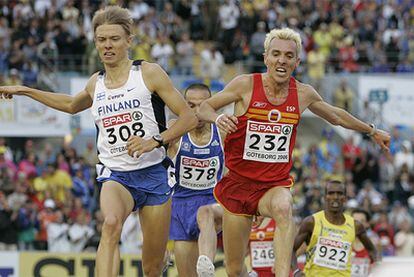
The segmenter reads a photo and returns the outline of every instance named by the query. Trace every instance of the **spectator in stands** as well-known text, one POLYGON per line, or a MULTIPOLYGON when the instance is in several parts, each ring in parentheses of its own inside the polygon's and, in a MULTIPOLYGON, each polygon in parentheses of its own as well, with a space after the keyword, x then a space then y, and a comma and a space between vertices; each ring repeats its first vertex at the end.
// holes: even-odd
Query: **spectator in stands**
POLYGON ((389 223, 393 226, 395 230, 397 230, 401 223, 405 221, 409 221, 410 225, 414 222, 413 221, 409 213, 406 205, 399 201, 395 201, 392 206, 392 208, 388 215, 389 221, 389 223))
POLYGON ((262 21, 261 21, 257 23, 256 30, 253 34, 250 39, 250 53, 252 60, 253 65, 252 68, 252 72, 262 72, 266 68, 263 64, 264 43, 266 35, 266 23, 262 21))
POLYGON ((6 79, 5 84, 8 85, 22 85, 21 76, 20 78, 20 73, 16 68, 12 68, 9 73, 9 77, 6 79))
POLYGON ((37 220, 39 221, 39 231, 36 236, 36 239, 34 243, 34 246, 36 250, 48 250, 48 246, 47 243, 48 239, 47 230, 47 226, 51 223, 56 221, 57 220, 57 216, 54 211, 56 207, 55 201, 49 198, 44 201, 44 209, 39 211, 37 220))
POLYGON ((186 75, 191 75, 192 73, 193 60, 194 50, 194 43, 190 38, 189 34, 187 33, 183 33, 181 37, 181 40, 177 43, 176 47, 176 51, 177 55, 176 54, 177 68, 179 74, 186 75))
POLYGON ((357 63, 358 58, 358 54, 357 50, 354 45, 354 40, 352 36, 346 36, 340 45, 338 56, 339 62, 339 66, 342 72, 356 72, 359 70, 359 66, 357 63))
POLYGON ((26 62, 30 61, 33 62, 37 62, 37 45, 35 37, 31 36, 29 36, 23 46, 22 51, 23 51, 26 62))
POLYGON ((44 42, 40 43, 37 49, 37 54, 39 58, 40 64, 40 68, 44 67, 49 68, 53 68, 57 65, 58 57, 59 54, 57 45, 56 45, 51 34, 46 34, 44 37, 44 42))
POLYGON ((395 243, 396 251, 396 256, 405 257, 412 257, 414 254, 414 234, 412 230, 412 222, 409 220, 405 219, 405 220, 401 222, 398 226, 399 231, 396 234, 394 239, 395 243))
POLYGON ((47 225, 47 233, 48 251, 53 252, 67 253, 71 251, 70 242, 69 244, 68 235, 69 225, 65 221, 64 215, 62 211, 58 209, 54 213, 56 217, 55 221, 51 222, 47 225))
POLYGON ((8 206, 12 208, 14 210, 18 210, 25 204, 28 199, 27 191, 28 187, 28 185, 25 173, 20 172, 18 175, 18 179, 14 185, 14 191, 10 194, 7 197, 8 206))
POLYGON ((37 231, 39 227, 39 223, 37 217, 37 212, 38 210, 36 204, 30 200, 27 200, 23 205, 18 212, 17 222, 18 232, 18 246, 19 250, 27 251, 34 250, 34 243, 37 231))
POLYGON ((60 169, 58 169, 57 164, 50 164, 47 166, 45 180, 47 184, 47 190, 51 191, 53 199, 59 202, 65 202, 65 197, 67 193, 72 187, 72 180, 70 175, 66 172, 60 169))
POLYGON ((396 169, 397 173, 401 171, 403 165, 406 165, 409 172, 413 172, 411 171, 414 170, 414 155, 412 151, 412 146, 410 141, 406 140, 404 140, 400 149, 400 150, 395 153, 394 161, 394 165, 396 169))
POLYGON ((38 72, 37 68, 35 68, 33 62, 30 60, 29 60, 24 63, 23 68, 21 72, 23 76, 23 80, 22 81, 23 85, 32 86, 37 86, 38 72))
POLYGON ((150 8, 148 4, 142 0, 133 0, 129 2, 129 8, 131 12, 132 18, 137 21, 138 21, 142 18, 148 13, 149 9, 150 8))
POLYGON ((319 92, 321 88, 321 82, 325 75, 325 65, 327 60, 327 56, 322 52, 318 44, 314 44, 314 46, 312 50, 310 50, 307 56, 307 72, 310 79, 310 82, 319 92))
POLYGON ((14 187, 13 185, 17 171, 17 169, 15 165, 12 161, 8 160, 5 159, 6 147, 2 146, 0 146, 0 192, 9 192, 13 191, 14 187))
POLYGON ((150 40, 148 36, 144 35, 140 35, 135 38, 135 42, 133 47, 132 48, 132 58, 135 60, 141 60, 150 61, 151 59, 151 45, 149 41, 150 40))
POLYGON ((379 237, 382 248, 382 256, 390 256, 394 255, 395 248, 394 243, 394 230, 393 226, 389 223, 388 218, 386 212, 381 212, 383 213, 380 213, 377 221, 375 225, 374 226, 373 230, 379 237))
POLYGON ((354 143, 354 136, 350 135, 342 146, 342 154, 343 158, 344 168, 346 172, 351 172, 352 169, 355 163, 356 158, 361 155, 361 150, 359 146, 354 143))
POLYGON ((405 172, 401 170, 399 175, 395 175, 395 182, 394 189, 392 194, 392 198, 390 198, 390 200, 395 201, 397 201, 405 206, 407 206, 409 197, 414 194, 413 183, 412 185, 412 180, 410 180, 410 175, 411 171, 405 171, 405 172))
POLYGON ((170 60, 174 53, 174 49, 171 46, 168 41, 168 37, 164 34, 160 34, 159 37, 158 42, 152 47, 151 51, 151 55, 154 60, 168 73, 171 69, 170 63, 172 61, 170 60))
POLYGON ((233 50, 230 48, 236 29, 240 12, 239 8, 234 0, 226 0, 219 6, 219 19, 220 25, 222 32, 220 32, 220 41, 222 44, 224 51, 224 55, 233 50))
POLYGON ((32 179, 36 177, 37 175, 36 161, 37 159, 34 153, 28 153, 28 155, 19 162, 18 167, 18 171, 19 173, 23 173, 27 178, 32 179))
POLYGON ((10 68, 14 68, 20 70, 21 70, 25 60, 25 56, 21 46, 22 42, 22 40, 15 40, 12 45, 12 48, 10 49, 8 61, 9 62, 9 66, 10 68))
POLYGON ((201 59, 200 66, 200 71, 202 78, 208 81, 220 79, 222 75, 224 64, 224 60, 223 56, 219 50, 211 43, 207 43, 205 47, 200 54, 201 59))
POLYGON ((83 212, 79 213, 75 220, 74 224, 69 227, 68 234, 70 245, 71 252, 80 253, 83 251, 89 239, 93 236, 94 232, 92 228, 87 225, 89 218, 85 212, 84 210, 83 212))
POLYGON ((346 80, 347 79, 341 79, 339 85, 335 91, 333 96, 334 100, 334 105, 339 107, 351 113, 352 113, 353 109, 353 103, 355 95, 355 93, 349 86, 346 80))
POLYGON ((7 73, 8 69, 8 62, 9 54, 6 48, 5 47, 5 42, 3 38, 0 38, 0 74, 3 75, 7 73))
POLYGON ((18 234, 17 225, 17 221, 18 211, 9 206, 6 196, 1 190, 0 192, 0 251, 13 251, 17 250, 17 238, 18 234))

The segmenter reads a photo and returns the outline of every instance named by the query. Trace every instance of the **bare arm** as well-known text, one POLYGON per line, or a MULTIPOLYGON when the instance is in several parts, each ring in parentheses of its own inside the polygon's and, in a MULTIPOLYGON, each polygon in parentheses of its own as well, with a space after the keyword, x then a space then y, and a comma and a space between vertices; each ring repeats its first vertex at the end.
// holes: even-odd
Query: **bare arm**
MULTIPOLYGON (((306 96, 309 100, 309 104, 308 107, 310 111, 322 118, 326 120, 333 125, 338 125, 348 129, 354 130, 360 132, 369 134, 373 131, 372 127, 368 124, 358 119, 346 111, 340 108, 331 105, 323 100, 321 96, 310 86, 305 86, 303 89, 306 96)), ((383 149, 389 150, 390 136, 388 133, 382 130, 374 130, 375 131, 371 138, 383 149)))
POLYGON ((196 127, 198 121, 195 114, 187 104, 180 92, 174 87, 172 82, 163 69, 157 64, 143 62, 143 73, 146 86, 153 92, 156 92, 166 104, 170 110, 178 116, 177 121, 169 128, 161 134, 165 143, 168 143, 180 137, 185 133, 196 127))
POLYGON ((304 276, 303 272, 300 271, 297 264, 297 256, 296 254, 298 250, 304 243, 308 244, 311 238, 314 226, 314 220, 313 216, 307 216, 303 221, 301 225, 298 233, 295 238, 293 249, 291 264, 291 267, 294 273, 294 277, 300 276, 304 276))
POLYGON ((297 259, 296 253, 297 251, 302 245, 304 243, 308 244, 311 238, 314 226, 314 220, 313 216, 307 216, 303 221, 299 229, 299 231, 295 238, 292 256, 291 267, 292 269, 295 273, 294 277, 300 276, 304 276, 303 273, 299 274, 300 270, 298 270, 297 259))
POLYGON ((241 75, 232 80, 222 91, 216 94, 210 98, 206 100, 201 104, 200 109, 198 116, 201 120, 212 123, 216 123, 219 128, 226 132, 233 132, 236 130, 237 118, 233 115, 218 115, 216 111, 217 110, 229 104, 237 102, 243 101, 243 94, 251 85, 251 79, 250 75, 241 75), (220 120, 217 120, 219 116, 220 116, 220 120))
POLYGON ((378 253, 376 248, 369 237, 368 236, 364 227, 360 222, 355 220, 355 231, 356 235, 361 242, 367 250, 369 254, 370 258, 372 262, 376 262, 379 258, 378 253))
MULTIPOLYGON (((187 104, 180 92, 174 87, 172 82, 163 69, 158 64, 144 62, 142 65, 142 71, 145 84, 150 91, 158 94, 172 112, 176 114, 178 117, 177 121, 169 128, 160 134, 162 137, 165 144, 172 142, 180 137, 185 133, 196 127, 198 121, 195 114, 187 104)), ((145 140, 136 136, 131 136, 127 144, 129 155, 140 155, 143 153, 148 152, 158 146, 158 143, 152 139, 145 140)))
MULTIPOLYGON (((178 150, 180 138, 173 139, 175 140, 170 141, 168 149, 168 154, 169 158, 173 159, 175 155, 176 155, 178 150)), ((167 128, 171 128, 175 123, 178 120, 176 119, 171 119, 167 124, 167 128)))
POLYGON ((73 96, 66 94, 49 92, 23 86, 8 86, 0 87, 0 98, 4 97, 9 99, 13 97, 13 95, 23 95, 31 98, 47 106, 57 110, 71 114, 75 114, 88 108, 92 105, 92 97, 95 85, 96 79, 96 74, 94 74, 89 80, 84 90, 73 96))

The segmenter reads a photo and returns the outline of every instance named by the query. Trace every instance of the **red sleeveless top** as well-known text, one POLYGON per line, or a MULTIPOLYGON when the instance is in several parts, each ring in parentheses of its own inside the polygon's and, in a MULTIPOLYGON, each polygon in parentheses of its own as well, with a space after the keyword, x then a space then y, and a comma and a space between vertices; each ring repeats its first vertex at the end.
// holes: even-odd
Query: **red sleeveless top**
POLYGON ((257 73, 253 75, 253 91, 250 103, 246 113, 238 118, 237 130, 233 133, 228 134, 225 141, 225 157, 226 165, 231 172, 255 182, 272 183, 276 183, 280 186, 292 186, 293 180, 289 173, 292 166, 292 152, 295 144, 296 136, 296 131, 300 118, 300 113, 296 83, 296 81, 292 76, 290 79, 288 96, 285 102, 279 105, 273 105, 268 101, 264 91, 261 74, 257 73))

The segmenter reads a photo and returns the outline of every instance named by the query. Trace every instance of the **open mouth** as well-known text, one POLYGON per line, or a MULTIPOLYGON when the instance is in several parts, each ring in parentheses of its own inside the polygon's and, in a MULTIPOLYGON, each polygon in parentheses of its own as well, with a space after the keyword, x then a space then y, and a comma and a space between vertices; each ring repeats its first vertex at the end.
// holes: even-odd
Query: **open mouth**
POLYGON ((287 74, 287 70, 284 68, 279 67, 275 69, 275 71, 277 74, 277 75, 281 76, 285 76, 287 74))
POLYGON ((335 208, 338 208, 340 206, 339 202, 335 201, 331 203, 331 206, 335 208))
POLYGON ((105 52, 104 55, 104 57, 113 57, 115 54, 112 52, 105 52))

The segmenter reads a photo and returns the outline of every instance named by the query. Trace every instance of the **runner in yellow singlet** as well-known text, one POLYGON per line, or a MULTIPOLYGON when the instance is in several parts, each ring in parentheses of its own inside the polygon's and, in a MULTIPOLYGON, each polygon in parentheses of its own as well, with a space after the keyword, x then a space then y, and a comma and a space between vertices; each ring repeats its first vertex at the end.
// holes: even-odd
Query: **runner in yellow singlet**
POLYGON ((355 220, 349 215, 344 213, 344 205, 346 201, 346 189, 344 184, 338 181, 330 181, 326 184, 325 195, 325 209, 305 218, 302 223, 294 243, 294 253, 304 242, 307 244, 306 253, 306 262, 304 272, 297 268, 296 255, 293 255, 292 262, 294 277, 302 276, 315 277, 351 276, 351 263, 352 245, 357 237, 360 240, 369 253, 371 259, 375 262, 377 255, 375 247, 369 238, 363 225, 359 222, 355 220))

